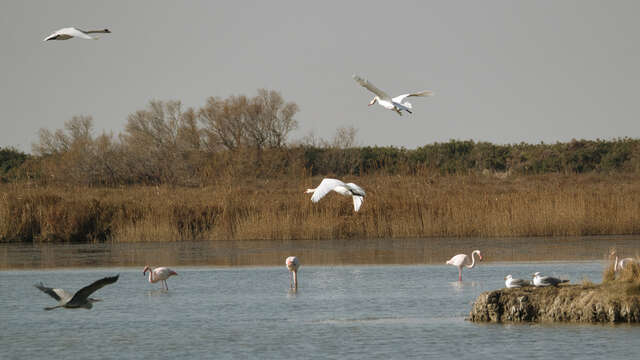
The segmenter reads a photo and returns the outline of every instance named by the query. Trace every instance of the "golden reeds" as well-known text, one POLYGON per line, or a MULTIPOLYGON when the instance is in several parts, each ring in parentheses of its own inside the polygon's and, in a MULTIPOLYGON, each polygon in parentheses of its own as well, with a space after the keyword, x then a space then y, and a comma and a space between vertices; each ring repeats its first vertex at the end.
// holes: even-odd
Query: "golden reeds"
POLYGON ((424 174, 420 176, 372 176, 344 179, 360 185, 368 192, 360 212, 354 214, 351 200, 333 193, 313 205, 303 190, 316 186, 321 179, 303 176, 298 179, 259 180, 237 183, 226 177, 221 178, 215 185, 199 188, 161 186, 95 187, 30 186, 26 184, 5 184, 0 186, 0 241, 71 241, 86 242, 110 240, 119 242, 240 239, 322 239, 428 237, 554 236, 640 234, 640 182, 637 175, 613 176, 595 174, 583 175, 496 176, 484 175, 445 176, 424 174))

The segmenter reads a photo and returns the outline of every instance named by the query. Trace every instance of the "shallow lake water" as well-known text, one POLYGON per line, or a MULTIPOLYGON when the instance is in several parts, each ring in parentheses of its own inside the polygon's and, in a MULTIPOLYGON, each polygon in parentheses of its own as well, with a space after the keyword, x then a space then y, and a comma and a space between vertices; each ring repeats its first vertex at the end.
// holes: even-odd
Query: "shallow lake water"
POLYGON ((504 287, 503 276, 527 277, 537 270, 578 283, 586 279, 600 283, 608 249, 615 246, 621 256, 636 256, 640 250, 640 239, 632 237, 593 237, 585 238, 359 240, 355 241, 210 242, 198 243, 61 245, 0 245, 0 338, 1 359, 62 358, 102 359, 251 358, 386 359, 465 357, 470 358, 636 358, 640 335, 640 325, 537 324, 476 324, 465 320, 477 295, 485 291, 504 287), (93 294, 103 300, 90 309, 44 311, 43 307, 56 305, 56 301, 32 286, 38 283, 74 291, 99 278, 120 273, 119 281, 93 294), (481 248, 486 260, 473 269, 464 269, 462 283, 457 282, 457 268, 443 264, 451 255, 481 248), (169 265, 180 274, 168 280, 170 291, 161 290, 161 284, 149 284, 141 272, 144 264, 169 265), (299 291, 289 290, 289 274, 284 265, 285 255, 297 254, 302 262, 299 291))
POLYGON ((148 284, 140 268, 122 268, 31 270, 11 270, 0 273, 0 346, 4 359, 28 359, 46 357, 77 359, 117 358, 121 359, 218 358, 280 358, 359 359, 442 358, 452 356, 471 358, 578 358, 634 358, 637 354, 640 326, 620 325, 499 325, 475 324, 465 320, 474 299, 483 291, 504 287, 502 278, 509 273, 523 277, 538 271, 579 282, 587 278, 597 282, 601 279, 604 263, 600 261, 570 262, 487 263, 463 273, 463 283, 457 283, 457 269, 447 265, 302 266, 300 270, 300 286, 297 292, 289 290, 289 275, 285 267, 177 267, 178 276, 169 279, 169 291, 162 291, 160 284, 148 284), (55 300, 31 286, 41 281, 48 285, 74 291, 97 278, 120 273, 119 281, 98 291, 94 296, 103 300, 90 309, 44 311, 42 307, 55 305, 55 300))

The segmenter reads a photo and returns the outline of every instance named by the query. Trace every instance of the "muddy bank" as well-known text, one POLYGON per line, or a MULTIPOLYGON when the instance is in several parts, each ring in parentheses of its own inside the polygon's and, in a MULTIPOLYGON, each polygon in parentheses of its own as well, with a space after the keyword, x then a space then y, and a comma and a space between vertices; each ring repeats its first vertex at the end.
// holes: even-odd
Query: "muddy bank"
POLYGON ((468 320, 476 322, 569 322, 592 323, 640 323, 640 298, 637 285, 623 286, 619 284, 611 284, 597 285, 570 285, 542 288, 531 287, 508 289, 507 288, 481 293, 474 303, 468 320))

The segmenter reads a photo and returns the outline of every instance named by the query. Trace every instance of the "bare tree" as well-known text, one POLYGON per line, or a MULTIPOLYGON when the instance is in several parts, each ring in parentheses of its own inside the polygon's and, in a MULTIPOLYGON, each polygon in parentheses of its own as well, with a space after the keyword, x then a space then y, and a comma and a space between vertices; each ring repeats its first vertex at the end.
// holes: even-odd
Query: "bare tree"
POLYGON ((355 139, 358 130, 352 126, 348 127, 341 127, 337 129, 331 143, 333 147, 340 149, 345 149, 353 147, 356 145, 355 139))
POLYGON ((206 104, 198 113, 198 118, 204 127, 203 130, 204 143, 207 149, 211 152, 217 151, 221 146, 232 151, 243 145, 246 135, 245 124, 247 115, 248 99, 244 96, 233 96, 223 100, 213 97, 208 98, 206 104))
POLYGON ((155 182, 165 182, 176 184, 185 174, 186 168, 184 152, 199 147, 199 139, 198 132, 195 126, 195 119, 193 109, 183 113, 180 101, 151 101, 147 110, 139 110, 129 116, 122 139, 127 148, 127 163, 131 170, 139 175, 144 181, 155 182))
POLYGON ((272 148, 279 148, 285 145, 289 134, 293 130, 297 128, 298 124, 294 117, 299 110, 298 105, 292 102, 285 103, 279 92, 273 90, 259 89, 258 95, 251 100, 250 113, 247 125, 248 133, 251 140, 256 147, 261 148, 265 145, 272 148))

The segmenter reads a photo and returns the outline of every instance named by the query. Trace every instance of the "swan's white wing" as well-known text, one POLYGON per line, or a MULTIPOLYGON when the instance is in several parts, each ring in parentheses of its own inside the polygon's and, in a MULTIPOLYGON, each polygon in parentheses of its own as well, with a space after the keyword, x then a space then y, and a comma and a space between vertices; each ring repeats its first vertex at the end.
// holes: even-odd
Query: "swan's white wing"
POLYGON ((65 33, 71 36, 80 38, 88 40, 93 40, 98 39, 91 36, 90 36, 82 31, 72 27, 73 28, 65 28, 66 32, 65 33))
POLYGON ((317 202, 337 186, 342 185, 346 185, 342 181, 335 179, 326 178, 321 181, 320 185, 316 188, 311 198, 311 202, 317 202))
POLYGON ((347 182, 346 187, 350 189, 352 193, 357 195, 364 196, 366 195, 365 190, 359 186, 354 183, 348 183, 347 182))
POLYGON ((356 82, 370 91, 375 94, 381 99, 385 100, 389 100, 390 96, 386 93, 375 86, 367 80, 358 76, 354 74, 353 77, 356 82))
POLYGON ((47 41, 52 39, 58 36, 59 35, 59 31, 57 31, 55 32, 43 39, 43 41, 47 41))
POLYGON ((423 97, 432 96, 434 93, 431 91, 426 90, 420 92, 403 94, 393 98, 392 101, 396 102, 397 103, 402 103, 403 100, 408 97, 423 97))
POLYGON ((363 196, 355 195, 353 197, 352 195, 354 206, 354 210, 357 212, 360 208, 363 202, 364 198, 363 196))

